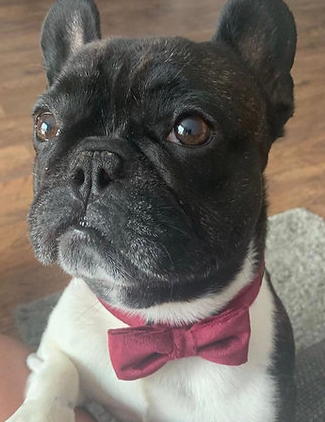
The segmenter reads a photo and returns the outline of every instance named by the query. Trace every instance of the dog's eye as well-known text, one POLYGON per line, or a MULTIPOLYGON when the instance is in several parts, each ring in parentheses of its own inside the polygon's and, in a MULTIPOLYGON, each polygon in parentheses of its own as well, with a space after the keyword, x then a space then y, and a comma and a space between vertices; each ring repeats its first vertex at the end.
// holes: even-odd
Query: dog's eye
POLYGON ((202 145, 210 139, 211 135, 211 131, 209 126, 202 118, 197 116, 187 117, 180 120, 175 124, 172 130, 168 135, 167 140, 173 142, 191 146, 202 145))
POLYGON ((44 112, 37 116, 35 125, 36 131, 36 133, 39 139, 44 140, 49 140, 55 137, 59 134, 59 128, 57 125, 56 120, 53 114, 49 112, 44 112))

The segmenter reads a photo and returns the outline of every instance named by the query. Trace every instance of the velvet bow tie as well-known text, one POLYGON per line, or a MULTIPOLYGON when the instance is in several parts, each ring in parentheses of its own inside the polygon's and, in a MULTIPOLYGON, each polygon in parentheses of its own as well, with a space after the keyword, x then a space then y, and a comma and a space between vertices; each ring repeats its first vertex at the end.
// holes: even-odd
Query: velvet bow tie
POLYGON ((122 380, 133 380, 145 377, 155 372, 170 360, 197 356, 218 364, 238 366, 247 362, 250 333, 249 306, 253 303, 259 292, 264 272, 264 261, 262 261, 255 279, 240 291, 234 299, 230 301, 224 310, 217 315, 206 318, 193 324, 174 327, 164 324, 145 325, 145 321, 139 317, 130 315, 100 300, 107 310, 131 327, 108 330, 108 344, 111 361, 117 377, 122 380))

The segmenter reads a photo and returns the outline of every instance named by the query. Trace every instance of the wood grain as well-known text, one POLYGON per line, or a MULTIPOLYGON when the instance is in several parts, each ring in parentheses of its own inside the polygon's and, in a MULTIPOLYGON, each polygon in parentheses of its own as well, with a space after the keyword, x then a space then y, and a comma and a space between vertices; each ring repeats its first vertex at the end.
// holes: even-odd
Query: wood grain
MULTIPOLYGON (((33 150, 30 142, 32 123, 30 116, 32 105, 45 86, 45 82, 39 48, 39 32, 42 21, 51 3, 49 0, 0 0, 0 203, 0 332, 15 334, 11 312, 17 304, 27 302, 63 288, 68 278, 57 268, 42 267, 34 258, 28 239, 26 217, 32 194, 32 172, 33 150)), ((325 54, 325 0, 291 0, 287 2, 295 15, 298 31, 298 50, 293 72, 296 86, 296 113, 287 126, 286 136, 275 144, 271 153, 267 170, 270 202, 270 215, 295 207, 304 207, 325 217, 325 54)), ((208 40, 212 35, 218 14, 224 2, 219 0, 112 0, 99 0, 98 4, 101 15, 103 36, 141 37, 155 35, 180 35, 196 40, 208 40)))

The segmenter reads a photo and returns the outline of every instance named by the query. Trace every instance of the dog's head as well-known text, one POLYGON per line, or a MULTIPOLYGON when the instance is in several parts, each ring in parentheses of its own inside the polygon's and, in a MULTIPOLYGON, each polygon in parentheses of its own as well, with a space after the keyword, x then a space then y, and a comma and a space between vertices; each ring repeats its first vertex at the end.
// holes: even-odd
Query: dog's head
POLYGON ((251 244, 262 254, 265 226, 265 207, 263 173, 271 144, 282 132, 284 124, 293 112, 293 85, 290 73, 295 53, 296 33, 292 14, 281 0, 232 0, 226 5, 211 42, 197 43, 181 38, 121 39, 100 40, 98 9, 91 0, 59 0, 50 10, 42 27, 41 44, 49 88, 35 104, 35 196, 29 216, 31 241, 37 256, 42 263, 58 263, 70 274, 84 278, 95 292, 106 301, 131 307, 147 307, 168 301, 187 300, 223 288, 239 269, 251 244))

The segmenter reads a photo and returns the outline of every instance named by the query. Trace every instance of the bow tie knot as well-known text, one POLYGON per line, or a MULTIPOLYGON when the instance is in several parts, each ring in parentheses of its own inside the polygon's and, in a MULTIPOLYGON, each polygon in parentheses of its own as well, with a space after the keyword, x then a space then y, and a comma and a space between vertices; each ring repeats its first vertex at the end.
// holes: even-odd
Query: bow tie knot
POLYGON ((170 359, 178 359, 186 357, 189 357, 197 355, 197 348, 196 341, 191 329, 184 330, 181 328, 175 328, 170 331, 170 337, 173 348, 170 355, 170 359))

